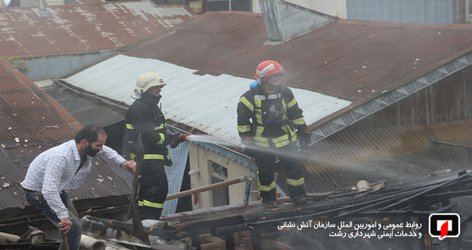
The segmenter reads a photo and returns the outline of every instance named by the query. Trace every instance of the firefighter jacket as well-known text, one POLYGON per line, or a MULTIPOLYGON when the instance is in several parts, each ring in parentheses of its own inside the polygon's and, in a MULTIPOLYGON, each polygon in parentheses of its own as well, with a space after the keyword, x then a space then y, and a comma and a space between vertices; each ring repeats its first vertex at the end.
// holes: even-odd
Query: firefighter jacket
POLYGON ((240 137, 249 136, 253 137, 255 145, 263 147, 271 147, 280 148, 297 141, 297 132, 302 133, 306 127, 302 109, 299 108, 297 101, 289 88, 284 86, 277 86, 275 93, 267 94, 263 92, 261 84, 241 95, 237 110, 238 118, 237 117, 238 126, 238 130, 240 137))
POLYGON ((170 156, 166 147, 169 143, 170 137, 166 132, 166 127, 165 118, 161 110, 158 105, 160 98, 144 92, 139 100, 138 98, 130 107, 125 117, 125 124, 126 128, 125 133, 125 142, 130 145, 135 144, 139 134, 141 135, 144 151, 144 160, 160 160, 164 161, 166 165, 170 166, 170 156))

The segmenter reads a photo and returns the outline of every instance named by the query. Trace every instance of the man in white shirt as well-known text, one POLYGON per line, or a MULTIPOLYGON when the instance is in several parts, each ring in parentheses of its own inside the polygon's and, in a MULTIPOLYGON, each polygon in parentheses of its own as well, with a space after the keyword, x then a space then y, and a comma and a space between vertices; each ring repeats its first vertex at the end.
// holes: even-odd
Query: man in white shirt
POLYGON ((107 134, 102 128, 92 125, 88 125, 81 129, 75 136, 75 140, 71 140, 45 151, 38 155, 31 163, 29 167, 25 178, 21 184, 25 191, 26 199, 30 205, 40 211, 54 224, 58 227, 61 233, 60 238, 60 249, 69 249, 73 250, 78 249, 81 236, 81 225, 79 216, 67 194, 66 190, 71 190, 79 188, 91 170, 91 158, 99 154, 111 160, 122 167, 134 172, 136 168, 136 164, 133 160, 127 161, 114 150, 104 145, 107 138, 107 134), (69 247, 64 246, 64 233, 68 239, 69 247))

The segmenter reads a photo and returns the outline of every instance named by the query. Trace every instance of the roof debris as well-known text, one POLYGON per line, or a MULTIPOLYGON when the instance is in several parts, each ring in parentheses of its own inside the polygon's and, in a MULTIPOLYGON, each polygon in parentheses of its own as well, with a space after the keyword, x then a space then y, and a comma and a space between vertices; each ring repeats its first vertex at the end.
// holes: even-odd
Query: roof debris
MULTIPOLYGON (((306 205, 295 206, 287 199, 279 199, 277 208, 268 210, 263 208, 261 204, 239 205, 230 205, 181 213, 165 216, 152 227, 144 227, 150 235, 152 248, 158 248, 161 244, 199 248, 210 243, 203 240, 214 238, 224 246, 232 248, 249 243, 253 249, 261 249, 261 245, 284 244, 290 249, 296 248, 307 249, 313 242, 328 249, 335 249, 338 244, 347 244, 343 239, 358 239, 355 244, 366 245, 360 249, 377 249, 378 239, 386 238, 393 239, 392 246, 406 246, 403 244, 427 244, 422 241, 409 241, 423 238, 428 232, 427 220, 430 213, 449 211, 457 206, 455 197, 470 196, 471 192, 464 187, 472 184, 472 172, 462 171, 451 174, 440 173, 424 178, 418 182, 396 186, 386 186, 384 181, 369 184, 366 180, 361 180, 355 190, 338 191, 321 194, 313 194, 308 196, 306 205)), ((84 232, 98 238, 110 239, 127 242, 133 225, 112 220, 106 220, 89 216, 82 218, 84 232)), ((133 242, 140 242, 136 238, 133 242)))

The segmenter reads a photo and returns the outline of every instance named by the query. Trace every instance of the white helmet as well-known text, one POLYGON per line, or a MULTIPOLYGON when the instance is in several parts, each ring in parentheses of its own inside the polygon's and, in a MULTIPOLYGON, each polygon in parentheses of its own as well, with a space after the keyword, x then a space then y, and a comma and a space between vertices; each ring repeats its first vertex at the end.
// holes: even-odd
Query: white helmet
POLYGON ((160 75, 154 72, 146 72, 139 75, 136 84, 132 97, 136 98, 140 98, 142 93, 146 92, 149 88, 156 86, 165 86, 164 80, 160 77, 160 75))

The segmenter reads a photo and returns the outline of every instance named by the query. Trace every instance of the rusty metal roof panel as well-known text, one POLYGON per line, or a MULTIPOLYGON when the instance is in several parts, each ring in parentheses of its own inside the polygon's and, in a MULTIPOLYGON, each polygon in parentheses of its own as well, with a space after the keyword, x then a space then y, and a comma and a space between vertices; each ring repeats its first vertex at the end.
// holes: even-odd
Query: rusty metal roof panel
MULTIPOLYGON (((81 125, 54 100, 34 85, 32 81, 14 69, 7 60, 0 58, 0 108, 0 210, 11 208, 23 208, 24 206, 22 190, 19 183, 23 180, 30 162, 41 152, 51 147, 73 138, 81 125)), ((129 191, 129 186, 120 174, 126 177, 122 172, 126 171, 101 158, 96 158, 94 162, 94 168, 82 189, 72 192, 73 197, 80 199, 89 199, 117 195, 127 195, 129 191)))
POLYGON ((79 126, 71 117, 67 117, 67 113, 52 100, 42 93, 39 89, 35 87, 31 81, 12 68, 10 64, 5 60, 0 58, 0 84, 2 88, 0 91, 0 130, 0 140, 1 144, 0 153, 1 162, 0 166, 1 170, 0 185, 2 188, 0 192, 2 203, 0 209, 16 207, 23 207, 23 199, 19 184, 23 179, 30 161, 45 148, 55 144, 73 136, 75 128, 79 126), (58 112, 66 116, 61 118, 58 112))
MULTIPOLYGON (((410 24, 339 20, 282 44, 267 44, 262 15, 253 14, 216 12, 203 14, 185 25, 168 33, 155 36, 143 44, 132 45, 125 54, 137 57, 154 58, 216 74, 224 73, 252 79, 257 64, 264 59, 274 59, 280 61, 287 71, 286 78, 291 87, 310 90, 352 102, 350 106, 332 113, 311 125, 315 127, 337 118, 363 105, 370 110, 378 103, 372 102, 379 98, 390 98, 389 94, 403 87, 404 95, 411 94, 408 83, 432 84, 472 62, 472 26, 457 24, 452 25, 410 24), (229 36, 234 40, 230 45, 219 41, 229 36), (185 48, 185 53, 172 54, 176 48, 185 48), (245 21, 235 27, 233 20, 238 18, 245 21), (201 23, 212 24, 212 28, 200 27, 201 23), (230 27, 231 32, 225 30, 225 26, 230 27), (195 37, 199 43, 191 43, 195 37), (211 31, 217 28, 218 32, 211 31)), ((436 147, 423 143, 421 148, 407 148, 418 144, 416 140, 401 135, 422 134, 422 141, 433 136, 431 127, 399 127, 372 131, 341 131, 334 129, 331 136, 313 145, 314 165, 306 167, 312 174, 307 176, 308 190, 317 192, 354 185, 356 180, 368 178, 369 182, 388 177, 390 181, 398 182, 424 175, 423 171, 430 172, 444 168, 460 169, 466 166, 466 154, 459 149, 436 147), (400 145, 406 145, 402 152, 397 151, 400 145)), ((456 127, 447 122, 438 128, 446 126, 444 138, 450 138, 456 127)), ((352 113, 351 122, 364 115, 352 113)), ((339 120, 341 126, 348 126, 345 121, 339 120)), ((314 110, 305 110, 306 114, 320 111, 314 110)))
POLYGON ((140 40, 156 32, 165 30, 176 26, 191 19, 193 15, 182 6, 176 5, 156 5, 152 2, 141 1, 131 2, 111 2, 96 4, 82 4, 47 7, 45 12, 37 8, 0 8, 0 53, 4 56, 33 57, 64 54, 72 54, 94 52, 101 50, 119 48, 140 40))
MULTIPOLYGON (((349 108, 354 108, 439 68, 447 63, 472 52, 472 26, 457 24, 449 25, 406 24, 359 21, 337 20, 300 37, 295 38, 282 44, 267 45, 262 15, 236 12, 214 12, 200 15, 185 25, 170 32, 157 35, 145 42, 128 47, 127 55, 137 57, 153 58, 215 74, 224 73, 252 79, 256 67, 259 62, 266 59, 275 59, 282 63, 287 71, 286 78, 290 86, 314 91, 353 102, 349 108), (228 43, 229 37, 234 42, 228 43)), ((338 113, 325 119, 333 119, 338 113)))
MULTIPOLYGON (((26 146, 23 142, 18 149, 10 149, 2 150, 0 158, 3 162, 0 166, 2 170, 0 174, 0 211, 9 208, 24 208, 24 197, 22 188, 20 182, 24 179, 29 163, 46 148, 41 148, 36 145, 30 145, 31 149, 26 146)), ((130 188, 126 179, 126 174, 130 177, 129 173, 117 173, 119 167, 110 162, 100 157, 96 157, 93 161, 94 166, 92 171, 85 181, 81 188, 70 192, 71 197, 75 200, 79 200, 101 198, 112 196, 125 196, 129 194, 130 188)), ((108 203, 106 206, 113 205, 108 203)))
MULTIPOLYGON (((329 113, 327 117, 333 117, 358 105, 366 103, 385 92, 403 85, 471 52, 471 27, 459 25, 413 25, 386 23, 343 21, 336 22, 280 45, 264 45, 265 39, 261 17, 255 14, 225 13, 207 13, 168 33, 160 34, 147 42, 131 47, 127 55, 145 58, 149 57, 198 70, 199 74, 211 73, 223 78, 227 74, 244 77, 244 82, 253 77, 255 67, 259 61, 269 58, 281 61, 287 70, 287 77, 291 86, 306 89, 353 102, 351 106, 329 113), (228 43, 228 37, 234 38, 234 43, 228 43), (225 25, 232 31, 225 32, 225 25), (245 20, 238 24, 234 20, 245 20), (176 49, 183 53, 173 53, 176 49), (200 27, 199 22, 207 24, 200 27)), ((397 151, 401 140, 408 146, 416 145, 417 141, 400 135, 410 133, 424 134, 422 139, 431 137, 431 128, 398 128, 357 132, 341 131, 314 145, 313 154, 316 166, 306 166, 312 174, 307 177, 308 191, 328 190, 354 185, 356 180, 363 178, 373 181, 383 178, 398 182, 423 175, 422 171, 430 172, 446 167, 460 169, 465 165, 464 153, 459 150, 428 146, 423 143, 424 147, 410 152, 405 147, 403 152, 397 151), (450 159, 460 159, 455 162, 450 159)), ((208 91, 220 86, 218 91, 230 91, 223 81, 212 81, 210 76, 202 77, 208 84, 192 81, 197 75, 180 74, 170 77, 182 81, 185 90, 173 95, 163 92, 163 101, 185 97, 185 92, 196 93, 208 91)), ((195 121, 199 115, 187 110, 182 110, 185 116, 179 118, 166 114, 168 118, 186 122, 185 117, 191 115, 190 120, 195 121)), ((310 103, 305 110, 306 114, 314 115, 321 112, 316 108, 310 110, 312 104, 314 108, 319 103, 310 103)), ((199 108, 198 98, 181 104, 180 109, 191 105, 199 108)), ((217 136, 220 131, 214 131, 200 123, 199 128, 206 129, 217 136)), ((305 99, 301 93, 295 93, 302 106, 305 99)), ((204 114, 210 116, 212 109, 208 108, 204 114)), ((167 67, 155 67, 159 73, 167 67)), ((239 94, 243 92, 242 88, 233 90, 239 94)), ((227 114, 234 114, 234 109, 228 109, 227 114)), ((321 105, 335 104, 335 100, 321 105)), ((133 84, 135 76, 128 80, 133 84)), ((225 124, 231 127, 236 122, 225 124)), ((172 106, 165 104, 164 109, 172 106)))

